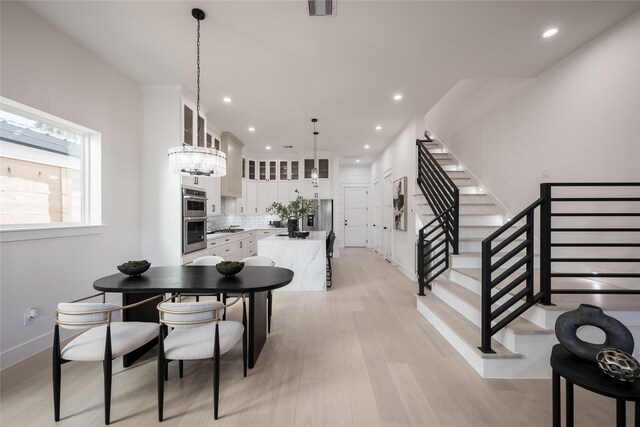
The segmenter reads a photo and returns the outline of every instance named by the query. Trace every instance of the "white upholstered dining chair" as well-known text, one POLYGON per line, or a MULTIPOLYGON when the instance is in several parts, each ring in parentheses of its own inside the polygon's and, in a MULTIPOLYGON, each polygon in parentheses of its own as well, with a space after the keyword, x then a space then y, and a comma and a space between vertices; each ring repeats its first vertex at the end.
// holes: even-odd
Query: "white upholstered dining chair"
POLYGON ((223 257, 217 256, 202 256, 193 260, 192 264, 195 265, 199 265, 214 266, 221 262, 225 261, 223 257))
POLYGON ((164 393, 164 386, 167 363, 172 360, 192 360, 213 359, 214 420, 218 418, 219 383, 220 377, 220 356, 231 350, 242 338, 243 352, 243 374, 247 377, 247 325, 246 304, 244 295, 225 305, 217 301, 185 302, 170 302, 180 295, 173 295, 158 305, 160 328, 159 337, 157 377, 158 395, 158 413, 159 421, 163 421, 164 393), (242 322, 220 320, 220 311, 236 303, 242 298, 243 309, 242 322))
MULTIPOLYGON (((245 263, 245 266, 267 266, 271 267, 275 266, 275 262, 271 259, 265 256, 251 256, 243 259, 240 261, 245 263)), ((268 315, 268 333, 270 333, 271 326, 272 304, 272 292, 270 289, 267 293, 268 315)))
POLYGON ((137 349, 148 343, 158 336, 158 324, 153 322, 132 322, 113 321, 117 312, 138 306, 162 296, 155 296, 133 304, 122 306, 105 302, 105 293, 100 293, 95 295, 70 302, 58 304, 55 316, 53 351, 53 379, 54 417, 56 422, 60 420, 61 380, 61 365, 71 361, 102 361, 104 377, 104 408, 105 424, 110 424, 111 381, 112 377, 112 360, 137 349), (74 330, 85 330, 61 349, 59 328, 74 330), (87 300, 102 296, 102 302, 85 302, 87 300))

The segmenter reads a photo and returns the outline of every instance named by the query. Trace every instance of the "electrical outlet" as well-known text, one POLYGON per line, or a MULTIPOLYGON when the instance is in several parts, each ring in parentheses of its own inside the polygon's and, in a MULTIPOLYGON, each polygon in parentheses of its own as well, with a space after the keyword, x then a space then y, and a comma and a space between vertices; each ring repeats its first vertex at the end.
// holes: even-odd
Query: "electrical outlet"
POLYGON ((30 308, 25 311, 24 316, 24 326, 28 326, 33 324, 35 321, 36 316, 37 318, 37 310, 34 308, 30 308))

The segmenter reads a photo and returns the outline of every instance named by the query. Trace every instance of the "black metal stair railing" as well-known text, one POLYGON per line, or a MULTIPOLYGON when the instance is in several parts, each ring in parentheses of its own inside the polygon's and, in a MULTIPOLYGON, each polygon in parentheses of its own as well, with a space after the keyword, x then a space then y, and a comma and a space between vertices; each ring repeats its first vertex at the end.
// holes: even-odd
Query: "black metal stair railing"
POLYGON ((419 236, 417 244, 419 295, 424 295, 425 287, 431 289, 431 282, 448 268, 450 251, 457 255, 459 244, 459 191, 457 187, 424 144, 430 140, 417 140, 418 154, 418 165, 417 184, 434 214, 435 218, 419 230, 419 236))
POLYGON ((640 223, 630 224, 630 220, 640 217, 640 193, 629 195, 631 188, 640 189, 640 183, 542 183, 540 189, 540 198, 512 219, 482 242, 482 256, 481 323, 482 333, 480 349, 486 353, 491 353, 491 337, 537 303, 551 305, 551 294, 640 294, 640 289, 623 286, 610 286, 603 284, 586 288, 575 284, 561 288, 553 285, 553 278, 611 278, 619 280, 640 278, 640 257, 632 250, 612 257, 613 248, 625 250, 640 247, 640 223), (534 278, 535 271, 534 234, 535 212, 538 207, 540 228, 539 285, 536 290, 534 278), (579 263, 585 266, 599 265, 603 271, 576 271, 575 266, 579 263), (553 188, 573 192, 555 197, 552 193, 553 188), (573 251, 577 249, 581 252, 561 255, 554 252, 560 251, 573 251), (627 218, 627 225, 619 225, 622 218, 627 218), (589 195, 599 189, 600 195, 589 195), (501 251, 508 249, 508 253, 501 255, 501 251))

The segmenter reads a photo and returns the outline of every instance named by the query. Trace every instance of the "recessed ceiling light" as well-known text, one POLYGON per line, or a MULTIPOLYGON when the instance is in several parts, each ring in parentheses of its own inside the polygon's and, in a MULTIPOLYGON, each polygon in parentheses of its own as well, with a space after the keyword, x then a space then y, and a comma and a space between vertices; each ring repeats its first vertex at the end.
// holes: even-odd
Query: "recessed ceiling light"
POLYGON ((265 148, 268 150, 272 149, 271 148, 271 146, 266 146, 265 148))
POLYGON ((549 38, 555 36, 559 31, 560 30, 556 27, 548 29, 542 34, 543 39, 544 38, 549 38))
POLYGON ((356 162, 359 163, 360 161, 360 159, 356 159, 356 162))
POLYGON ((365 150, 366 149, 370 149, 370 145, 366 144, 368 145, 364 145, 365 150))
POLYGON ((378 130, 382 130, 382 126, 378 125, 375 127, 375 130, 380 131, 378 130))
POLYGON ((224 97, 223 100, 225 103, 231 103, 231 101, 232 101, 230 97, 224 97))
POLYGON ((254 132, 255 130, 255 128, 254 127, 250 127, 248 128, 249 132, 254 132))
POLYGON ((393 97, 393 99, 397 101, 402 100, 403 97, 402 94, 395 94, 393 97))

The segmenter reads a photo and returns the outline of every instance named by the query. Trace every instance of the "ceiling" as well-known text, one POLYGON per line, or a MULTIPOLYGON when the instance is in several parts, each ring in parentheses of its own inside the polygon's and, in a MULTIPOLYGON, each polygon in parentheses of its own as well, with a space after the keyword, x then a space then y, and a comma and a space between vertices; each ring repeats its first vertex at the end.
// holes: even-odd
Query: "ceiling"
POLYGON ((339 151, 345 163, 355 162, 343 156, 362 156, 362 163, 370 163, 413 116, 425 114, 455 83, 464 78, 531 78, 640 8, 639 1, 499 1, 495 2, 417 1, 337 1, 337 17, 308 17, 305 0, 289 1, 28 1, 25 5, 139 84, 181 84, 196 93, 196 22, 191 16, 191 7, 200 7, 208 15, 201 25, 201 99, 210 109, 207 118, 220 129, 231 131, 244 142, 249 152, 266 153, 265 146, 270 145, 274 154, 292 153, 282 145, 293 145, 295 152, 313 149, 311 117, 318 117, 319 149, 339 151), (558 26, 561 32, 552 39, 541 39, 540 34, 550 26, 558 26), (391 99, 396 92, 403 95, 401 102, 391 99), (233 99, 231 103, 221 101, 225 95, 233 99))

